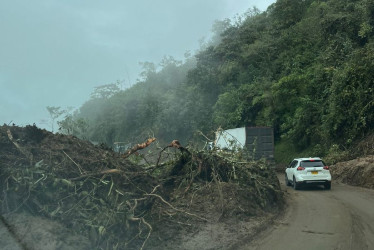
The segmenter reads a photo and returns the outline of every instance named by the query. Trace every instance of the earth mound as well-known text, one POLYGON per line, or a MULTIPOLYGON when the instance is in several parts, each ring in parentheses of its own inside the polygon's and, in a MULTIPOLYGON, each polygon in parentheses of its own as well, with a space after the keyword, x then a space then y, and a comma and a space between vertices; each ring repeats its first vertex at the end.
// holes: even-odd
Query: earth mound
POLYGON ((334 165, 331 165, 330 168, 331 173, 334 180, 337 180, 350 185, 357 186, 374 189, 374 155, 369 155, 367 156, 361 157, 351 160, 343 162, 340 162, 334 165))
POLYGON ((76 249, 195 249, 227 249, 250 237, 249 233, 254 233, 264 222, 279 212, 283 206, 283 199, 278 180, 273 170, 265 161, 249 162, 234 156, 224 156, 215 151, 198 151, 173 143, 159 151, 156 162, 147 161, 147 166, 135 164, 137 156, 133 155, 127 158, 103 146, 96 146, 91 143, 72 136, 52 133, 33 126, 20 127, 0 125, 0 178, 1 188, 0 201, 2 221, 19 244, 32 249, 43 249, 43 241, 52 240, 34 228, 41 225, 48 231, 56 231, 55 243, 45 242, 44 246, 55 246, 55 249, 68 249, 70 245, 78 239, 81 244, 76 244, 76 249), (170 156, 167 161, 159 162, 163 153, 170 156), (26 234, 31 237, 21 237, 26 234))

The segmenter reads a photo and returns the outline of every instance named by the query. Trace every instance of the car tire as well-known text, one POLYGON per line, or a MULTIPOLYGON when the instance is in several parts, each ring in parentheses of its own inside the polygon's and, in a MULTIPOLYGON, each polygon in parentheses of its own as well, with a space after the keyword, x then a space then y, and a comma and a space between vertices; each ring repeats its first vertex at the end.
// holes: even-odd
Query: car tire
POLYGON ((331 190, 331 183, 325 183, 324 186, 326 190, 331 190))
POLYGON ((293 187, 295 190, 299 190, 300 188, 299 183, 298 185, 295 179, 295 177, 293 177, 293 187))
POLYGON ((291 184, 289 180, 288 179, 287 174, 285 174, 285 182, 286 186, 291 186, 291 184))

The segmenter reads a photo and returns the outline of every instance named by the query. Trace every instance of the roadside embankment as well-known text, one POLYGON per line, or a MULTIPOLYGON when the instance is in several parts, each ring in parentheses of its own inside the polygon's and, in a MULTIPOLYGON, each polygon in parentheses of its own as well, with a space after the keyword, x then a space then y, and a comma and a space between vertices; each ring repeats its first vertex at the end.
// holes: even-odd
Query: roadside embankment
POLYGON ((368 155, 370 156, 361 157, 351 160, 343 162, 340 162, 330 166, 330 170, 333 178, 333 180, 337 180, 350 185, 357 186, 374 189, 374 155, 368 155))

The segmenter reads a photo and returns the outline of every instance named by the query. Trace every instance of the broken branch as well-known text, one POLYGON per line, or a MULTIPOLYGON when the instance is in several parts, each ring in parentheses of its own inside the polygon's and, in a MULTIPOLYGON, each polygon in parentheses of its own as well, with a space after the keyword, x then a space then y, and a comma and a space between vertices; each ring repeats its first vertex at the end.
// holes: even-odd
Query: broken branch
POLYGON ((76 163, 66 152, 62 150, 65 155, 78 167, 80 174, 84 173, 83 172, 82 169, 79 164, 76 163))
POLYGON ((7 133, 9 139, 20 152, 25 156, 26 156, 27 159, 30 160, 30 164, 31 166, 33 161, 33 157, 32 153, 29 152, 20 146, 14 139, 12 134, 10 130, 8 128, 7 133))
POLYGON ((183 151, 190 152, 187 149, 182 146, 181 145, 179 141, 177 140, 173 140, 170 144, 165 147, 160 151, 158 159, 155 167, 157 167, 159 163, 161 156, 162 152, 168 148, 173 147, 178 149, 182 151, 183 153, 183 151))
POLYGON ((139 150, 143 149, 147 147, 153 142, 157 139, 155 138, 149 138, 146 142, 139 144, 136 145, 124 154, 123 158, 127 158, 128 157, 139 150))
POLYGON ((118 169, 107 169, 109 170, 105 170, 97 173, 91 173, 79 176, 79 177, 68 179, 71 181, 75 181, 80 180, 87 177, 97 176, 101 175, 108 174, 123 173, 123 171, 118 169))
POLYGON ((199 219, 207 222, 208 220, 204 218, 194 214, 188 212, 180 209, 176 208, 169 203, 165 200, 159 195, 150 193, 151 194, 146 194, 146 196, 153 196, 159 198, 162 202, 166 204, 174 210, 180 212, 184 213, 191 216, 195 217, 199 219))

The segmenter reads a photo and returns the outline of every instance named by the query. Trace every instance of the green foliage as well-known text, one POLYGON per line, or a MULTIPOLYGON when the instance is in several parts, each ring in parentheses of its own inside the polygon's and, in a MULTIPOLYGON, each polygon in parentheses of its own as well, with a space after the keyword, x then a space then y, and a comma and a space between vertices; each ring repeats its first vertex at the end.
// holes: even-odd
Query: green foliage
POLYGON ((215 23, 213 27, 214 34, 212 40, 204 45, 194 58, 188 55, 183 63, 171 57, 165 57, 159 66, 149 62, 142 64, 144 69, 137 84, 123 91, 113 88, 96 89, 92 98, 83 105, 73 119, 84 119, 90 125, 85 133, 87 138, 112 144, 115 140, 132 142, 142 140, 150 133, 154 134, 159 140, 167 142, 178 138, 183 144, 194 139, 194 132, 198 130, 209 136, 219 127, 228 128, 243 126, 270 126, 274 128, 276 142, 294 146, 294 150, 286 150, 280 159, 297 154, 323 155, 329 152, 329 148, 333 145, 348 147, 368 133, 373 132, 374 116, 374 97, 372 76, 374 75, 374 46, 373 42, 374 24, 374 0, 327 0, 323 1, 311 0, 279 0, 262 13, 255 9, 250 10, 247 14, 234 20, 226 19, 215 23))
POLYGON ((329 134, 327 134, 341 144, 349 146, 351 142, 371 130, 374 123, 374 81, 372 77, 374 73, 374 48, 372 43, 362 48, 357 50, 352 54, 343 67, 335 71, 334 77, 332 82, 331 91, 329 98, 329 111, 325 118, 325 126, 329 134))
POLYGON ((336 164, 336 163, 341 161, 345 161, 349 159, 349 155, 348 157, 349 152, 345 150, 342 150, 337 144, 333 144, 328 151, 327 157, 323 160, 329 165, 336 164))
POLYGON ((279 141, 275 146, 275 151, 274 149, 275 155, 275 160, 276 158, 278 164, 286 165, 290 163, 291 162, 293 158, 295 158, 299 151, 297 147, 291 142, 287 140, 281 140, 283 141, 279 141))

